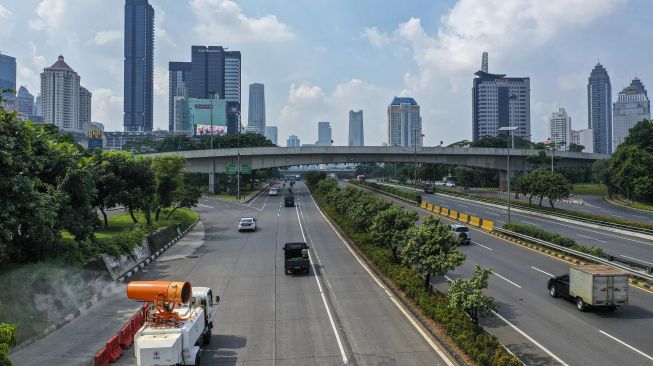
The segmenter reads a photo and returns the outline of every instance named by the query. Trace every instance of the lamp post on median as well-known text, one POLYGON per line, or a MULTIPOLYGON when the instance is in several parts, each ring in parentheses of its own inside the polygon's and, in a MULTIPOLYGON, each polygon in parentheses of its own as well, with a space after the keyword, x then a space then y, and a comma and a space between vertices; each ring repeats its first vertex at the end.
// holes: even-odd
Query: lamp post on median
POLYGON ((508 131, 511 139, 511 146, 508 147, 507 152, 507 180, 508 202, 508 222, 510 222, 511 195, 510 188, 510 152, 511 148, 514 148, 514 132, 519 128, 516 126, 511 126, 509 127, 502 127, 497 130, 502 131, 508 131))
MULTIPOLYGON (((416 160, 417 146, 417 134, 418 130, 414 128, 414 138, 413 142, 414 148, 414 189, 417 193, 417 164, 416 160)), ((424 134, 420 134, 420 137, 424 137, 424 134)))

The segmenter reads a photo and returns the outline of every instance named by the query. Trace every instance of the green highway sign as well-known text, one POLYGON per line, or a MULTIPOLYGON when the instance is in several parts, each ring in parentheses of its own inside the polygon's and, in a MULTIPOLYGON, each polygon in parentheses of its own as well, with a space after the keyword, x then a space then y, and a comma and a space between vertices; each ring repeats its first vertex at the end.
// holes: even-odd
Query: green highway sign
POLYGON ((241 173, 244 174, 251 174, 251 165, 249 164, 241 164, 241 173))
POLYGON ((235 175, 236 173, 236 168, 235 164, 227 164, 226 167, 226 174, 231 175, 235 175))

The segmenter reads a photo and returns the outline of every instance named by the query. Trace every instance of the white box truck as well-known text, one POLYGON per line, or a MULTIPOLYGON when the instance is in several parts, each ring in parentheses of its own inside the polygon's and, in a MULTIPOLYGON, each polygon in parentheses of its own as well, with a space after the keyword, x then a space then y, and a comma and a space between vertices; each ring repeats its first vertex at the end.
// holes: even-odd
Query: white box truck
POLYGON ((578 310, 583 311, 590 307, 598 307, 607 308, 613 310, 618 306, 628 304, 628 274, 620 269, 606 265, 583 265, 585 266, 570 267, 568 276, 567 274, 549 279, 548 285, 549 293, 554 297, 565 297, 573 300, 576 304, 578 310))

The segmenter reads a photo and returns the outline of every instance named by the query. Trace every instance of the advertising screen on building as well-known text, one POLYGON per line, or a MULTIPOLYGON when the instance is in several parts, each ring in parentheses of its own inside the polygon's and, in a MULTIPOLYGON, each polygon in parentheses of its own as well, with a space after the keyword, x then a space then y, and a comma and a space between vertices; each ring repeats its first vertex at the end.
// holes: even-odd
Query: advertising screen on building
POLYGON ((217 136, 227 136, 227 126, 209 125, 201 125, 195 125, 195 135, 198 136, 212 135, 217 136))

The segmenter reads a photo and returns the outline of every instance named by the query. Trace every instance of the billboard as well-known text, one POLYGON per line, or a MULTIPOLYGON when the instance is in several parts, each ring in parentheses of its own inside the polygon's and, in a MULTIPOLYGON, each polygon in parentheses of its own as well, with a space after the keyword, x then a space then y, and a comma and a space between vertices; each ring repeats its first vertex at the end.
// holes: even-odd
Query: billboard
POLYGON ((210 135, 219 136, 227 136, 227 126, 196 124, 195 127, 195 136, 206 136, 210 135))

